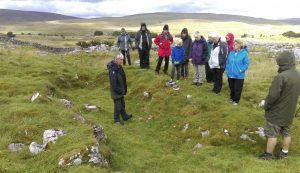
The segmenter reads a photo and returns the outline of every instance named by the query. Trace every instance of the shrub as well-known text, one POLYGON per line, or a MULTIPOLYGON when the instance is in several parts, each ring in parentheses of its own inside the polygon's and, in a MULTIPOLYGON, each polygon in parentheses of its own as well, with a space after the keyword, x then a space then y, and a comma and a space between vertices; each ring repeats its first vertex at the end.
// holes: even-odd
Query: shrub
POLYGON ((80 41, 75 44, 79 46, 82 48, 86 48, 90 47, 91 44, 85 41, 80 41))
POLYGON ((31 33, 27 33, 27 35, 31 35, 31 33))
POLYGON ((103 32, 102 31, 98 31, 98 30, 94 32, 94 36, 99 36, 103 35, 103 32))
POLYGON ((296 38, 300 37, 300 33, 296 33, 292 31, 287 31, 289 32, 286 32, 282 34, 284 37, 288 37, 288 38, 292 37, 296 38))
POLYGON ((7 37, 11 37, 9 38, 15 37, 15 33, 14 35, 13 32, 9 31, 7 34, 7 37))

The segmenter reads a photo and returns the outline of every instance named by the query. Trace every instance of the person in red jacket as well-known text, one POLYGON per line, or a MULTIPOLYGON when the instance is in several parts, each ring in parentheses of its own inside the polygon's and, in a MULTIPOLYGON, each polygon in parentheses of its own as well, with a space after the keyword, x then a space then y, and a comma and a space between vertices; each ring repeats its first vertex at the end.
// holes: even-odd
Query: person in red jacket
POLYGON ((234 35, 232 33, 228 33, 226 36, 226 40, 228 45, 228 53, 232 51, 233 49, 234 51, 234 35))
POLYGON ((158 34, 154 41, 154 42, 158 47, 159 45, 158 54, 159 57, 155 72, 157 73, 155 74, 159 74, 160 69, 163 59, 165 59, 165 63, 163 72, 166 74, 167 74, 169 62, 169 58, 171 54, 171 44, 173 44, 173 37, 170 33, 169 31, 169 27, 168 25, 164 25, 163 30, 164 31, 160 34, 158 34))

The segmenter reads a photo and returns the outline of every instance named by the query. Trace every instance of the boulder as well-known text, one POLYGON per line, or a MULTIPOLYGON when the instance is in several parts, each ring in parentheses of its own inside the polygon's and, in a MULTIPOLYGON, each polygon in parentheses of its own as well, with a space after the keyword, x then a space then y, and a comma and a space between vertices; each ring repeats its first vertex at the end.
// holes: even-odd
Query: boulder
POLYGON ((25 145, 21 143, 13 143, 8 145, 8 149, 12 152, 14 152, 19 151, 23 149, 25 145))

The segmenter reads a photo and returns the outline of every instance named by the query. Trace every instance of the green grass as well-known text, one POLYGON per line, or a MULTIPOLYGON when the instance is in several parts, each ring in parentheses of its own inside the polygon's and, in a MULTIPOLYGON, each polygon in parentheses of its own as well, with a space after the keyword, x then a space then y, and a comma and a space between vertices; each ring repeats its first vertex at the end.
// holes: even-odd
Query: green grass
MULTIPOLYGON (((37 51, 31 48, 22 47, 13 50, 7 49, 0 49, 0 107, 1 111, 0 116, 0 172, 112 172, 116 171, 135 172, 181 172, 200 172, 229 173, 275 172, 282 173, 299 172, 300 154, 300 139, 298 135, 300 128, 300 118, 295 119, 292 132, 293 138, 289 159, 279 161, 261 161, 256 158, 264 150, 266 141, 255 135, 250 136, 258 142, 252 143, 238 138, 246 129, 264 126, 264 111, 256 107, 259 101, 266 96, 268 88, 277 69, 275 62, 266 53, 259 56, 250 54, 251 65, 246 78, 241 103, 238 107, 234 107, 228 103, 229 90, 224 76, 224 87, 220 95, 210 93, 211 84, 204 84, 200 89, 191 85, 192 70, 188 81, 180 81, 181 90, 177 93, 165 86, 165 82, 170 78, 164 75, 156 76, 153 70, 156 64, 155 59, 156 55, 152 51, 151 60, 151 69, 147 71, 141 69, 137 66, 125 67, 128 80, 128 94, 126 98, 126 110, 134 115, 133 120, 120 127, 113 124, 113 106, 109 91, 109 85, 106 65, 113 57, 112 53, 107 54, 97 53, 87 54, 83 53, 62 55, 49 54, 39 58, 37 51), (73 119, 74 111, 82 111, 88 122, 100 124, 104 127, 109 139, 108 146, 112 153, 112 164, 109 168, 96 167, 88 165, 76 166, 66 169, 58 167, 58 162, 61 157, 65 157, 82 150, 85 146, 94 142, 90 124, 81 124, 73 119), (67 135, 59 138, 57 142, 44 152, 35 156, 30 154, 27 147, 21 152, 14 153, 8 152, 7 145, 13 142, 21 142, 28 145, 33 141, 42 142, 42 135, 43 131, 50 128, 61 128, 66 131, 67 135), (67 98, 72 100, 75 105, 73 109, 66 109, 59 102, 59 98, 67 98), (101 112, 88 112, 84 110, 84 103, 94 104, 101 107, 101 112), (51 101, 45 97, 48 87, 55 87, 56 93, 51 101), (32 94, 37 91, 43 96, 31 104, 29 100, 32 94), (149 100, 144 100, 143 91, 149 91, 154 97, 149 100), (210 136, 205 138, 201 137, 200 132, 207 129, 211 131, 210 136), (193 153, 193 148, 198 143, 204 144, 202 148, 193 153), (186 133, 180 132, 187 122, 190 126, 186 133), (222 131, 223 127, 229 130, 231 136, 225 136, 222 131), (194 97, 191 103, 186 100, 186 94, 190 94, 194 97), (58 79, 62 76, 66 79, 63 83, 58 79), (72 79, 78 74, 79 80, 72 79)), ((137 52, 132 52, 133 61, 137 59, 137 52)))

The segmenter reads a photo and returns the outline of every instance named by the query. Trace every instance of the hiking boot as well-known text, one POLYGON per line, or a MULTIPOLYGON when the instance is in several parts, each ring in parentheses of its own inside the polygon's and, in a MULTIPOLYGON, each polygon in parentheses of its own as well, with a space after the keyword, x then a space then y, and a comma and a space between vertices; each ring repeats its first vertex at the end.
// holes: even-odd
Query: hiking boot
POLYGON ((233 101, 232 104, 234 106, 238 106, 238 103, 237 103, 233 101))
POLYGON ((278 155, 278 159, 286 159, 288 157, 288 153, 285 153, 281 150, 278 155))
POLYGON ((232 104, 234 101, 231 99, 229 99, 229 103, 232 104))
POLYGON ((198 83, 197 82, 193 82, 192 85, 197 85, 198 83))
POLYGON ((132 114, 129 114, 127 119, 123 121, 128 121, 129 120, 133 117, 132 114))
POLYGON ((273 157, 271 153, 265 152, 263 153, 259 156, 259 159, 264 160, 273 160, 273 157))
POLYGON ((117 122, 114 123, 119 126, 123 126, 125 124, 122 122, 117 121, 117 122))
POLYGON ((202 83, 198 83, 195 85, 199 86, 202 86, 202 83))

